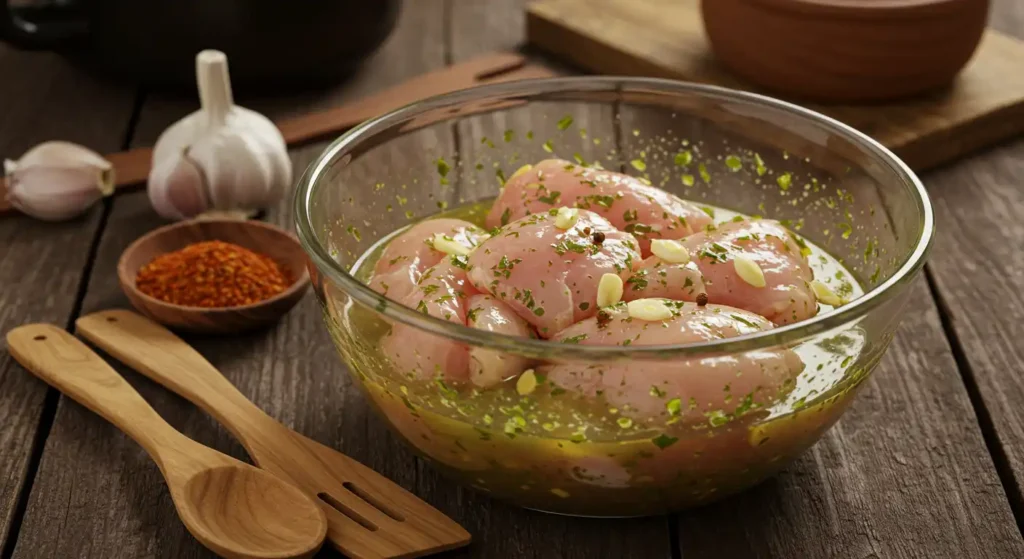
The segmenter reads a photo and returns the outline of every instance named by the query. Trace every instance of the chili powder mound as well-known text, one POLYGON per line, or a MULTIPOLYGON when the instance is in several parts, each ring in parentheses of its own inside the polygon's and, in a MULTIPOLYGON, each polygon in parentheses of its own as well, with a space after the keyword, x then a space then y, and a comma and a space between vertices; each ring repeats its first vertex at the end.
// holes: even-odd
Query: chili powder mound
POLYGON ((143 293, 166 302, 183 306, 214 308, 246 305, 268 299, 284 291, 290 284, 287 276, 271 258, 234 244, 220 241, 205 241, 189 245, 179 250, 158 256, 139 270, 136 279, 136 286, 143 293))

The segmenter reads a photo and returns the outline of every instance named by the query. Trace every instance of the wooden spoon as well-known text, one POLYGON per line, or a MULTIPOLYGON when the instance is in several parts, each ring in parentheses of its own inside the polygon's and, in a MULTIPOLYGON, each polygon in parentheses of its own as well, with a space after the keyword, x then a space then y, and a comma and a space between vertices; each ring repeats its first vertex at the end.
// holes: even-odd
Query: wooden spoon
POLYGON ((355 460, 289 429, 254 405, 192 347, 158 324, 131 311, 111 310, 83 316, 76 323, 78 333, 124 363, 194 403, 212 415, 240 440, 257 465, 292 482, 310 495, 318 497, 328 520, 328 539, 342 552, 355 559, 417 557, 466 545, 472 539, 466 530, 439 511, 393 482, 355 460))
POLYGON ((165 479, 181 520, 198 541, 218 554, 230 558, 299 558, 312 556, 321 546, 327 529, 325 515, 305 494, 271 474, 202 445, 186 437, 165 422, 122 377, 83 343, 62 329, 50 324, 30 324, 13 329, 7 335, 9 351, 16 360, 35 375, 114 424, 140 444, 156 462, 165 479))

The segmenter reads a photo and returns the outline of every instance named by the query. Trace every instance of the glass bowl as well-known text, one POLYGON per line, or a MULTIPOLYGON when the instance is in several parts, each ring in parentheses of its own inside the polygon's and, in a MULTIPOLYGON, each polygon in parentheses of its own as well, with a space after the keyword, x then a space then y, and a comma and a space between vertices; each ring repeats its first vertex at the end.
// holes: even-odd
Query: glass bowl
POLYGON ((657 514, 706 503, 752 486, 779 470, 815 442, 839 418, 888 347, 906 304, 909 286, 922 269, 933 232, 933 214, 925 189, 907 166, 874 140, 826 116, 771 98, 721 88, 656 79, 581 77, 523 81, 475 88, 428 99, 361 124, 327 147, 301 177, 295 200, 297 231, 311 262, 310 271, 330 334, 355 381, 394 431, 438 470, 463 484, 527 508, 583 516, 633 516, 657 514), (812 264, 826 252, 844 266, 816 277, 850 300, 806 320, 739 337, 685 345, 592 346, 502 335, 433 317, 380 295, 366 286, 373 261, 396 231, 444 211, 478 223, 507 178, 523 165, 554 157, 631 174, 720 214, 732 211, 779 220, 808 245, 812 264), (422 378, 399 365, 385 348, 397 345, 417 351, 457 347, 534 370, 529 384, 514 378, 484 391, 437 378, 422 378), (556 367, 617 372, 618 384, 645 391, 651 374, 671 376, 679 390, 669 393, 652 383, 648 403, 621 407, 601 390, 587 396, 554 384, 545 374, 556 367), (796 373, 779 385, 741 392, 742 374, 701 377, 710 363, 720 367, 768 353, 799 358, 796 373), (717 378, 722 396, 702 402, 687 393, 702 383, 703 396, 717 378))

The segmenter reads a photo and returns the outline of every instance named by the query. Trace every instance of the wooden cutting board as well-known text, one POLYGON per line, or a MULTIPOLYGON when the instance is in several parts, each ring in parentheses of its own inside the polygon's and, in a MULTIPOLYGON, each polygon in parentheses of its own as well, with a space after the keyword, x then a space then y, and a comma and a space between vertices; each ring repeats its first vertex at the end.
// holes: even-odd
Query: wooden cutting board
MULTIPOLYGON (((527 32, 529 42, 589 71, 602 74, 659 77, 722 85, 739 89, 754 90, 715 62, 705 36, 697 0, 539 0, 528 5, 527 32)), ((989 29, 971 61, 951 87, 927 96, 893 103, 865 105, 804 105, 845 122, 884 143, 915 170, 923 170, 957 158, 980 148, 1024 133, 1024 43, 989 29)))

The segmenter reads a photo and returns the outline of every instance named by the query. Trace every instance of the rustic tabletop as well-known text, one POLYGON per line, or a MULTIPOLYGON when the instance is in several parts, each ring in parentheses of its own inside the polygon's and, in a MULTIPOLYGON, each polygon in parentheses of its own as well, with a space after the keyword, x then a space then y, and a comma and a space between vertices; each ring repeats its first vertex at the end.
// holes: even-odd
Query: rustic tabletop
MULTIPOLYGON (((466 526, 475 541, 450 557, 666 557, 1024 557, 1024 328, 1024 140, 1016 140, 923 175, 937 212, 938 233, 925 277, 914 286, 908 313, 885 358, 843 418, 822 440, 779 475, 747 492, 709 506, 669 516, 629 520, 593 520, 559 517, 519 510, 453 484, 416 459, 384 426, 350 382, 327 335, 315 299, 309 295, 276 327, 246 336, 190 341, 259 406, 300 432, 351 455, 419 495, 466 526)), ((0 548, 3 557, 209 557, 179 522, 159 472, 141 448, 103 420, 36 380, 0 349, 0 548)), ((161 223, 141 191, 117 195, 78 220, 54 225, 19 217, 0 217, 0 331, 41 320, 69 327, 80 314, 128 304, 116 282, 115 261, 129 242, 161 223)), ((65 138, 104 152, 151 144, 162 129, 194 108, 192 103, 100 81, 51 54, 19 52, 0 45, 0 156, 16 156, 40 141, 65 138)), ((447 0, 406 3, 399 25, 387 44, 356 77, 326 95, 239 101, 275 117, 339 104, 491 49, 513 48, 523 40, 522 1, 447 0)), ((244 459, 243 449, 209 417, 139 375, 118 368, 172 425, 199 441, 244 459)), ((993 0, 991 26, 1024 38, 1024 0, 993 0)), ((304 168, 323 144, 292 151, 295 168, 304 168)), ((267 219, 291 227, 289 204, 281 204, 267 219)))

